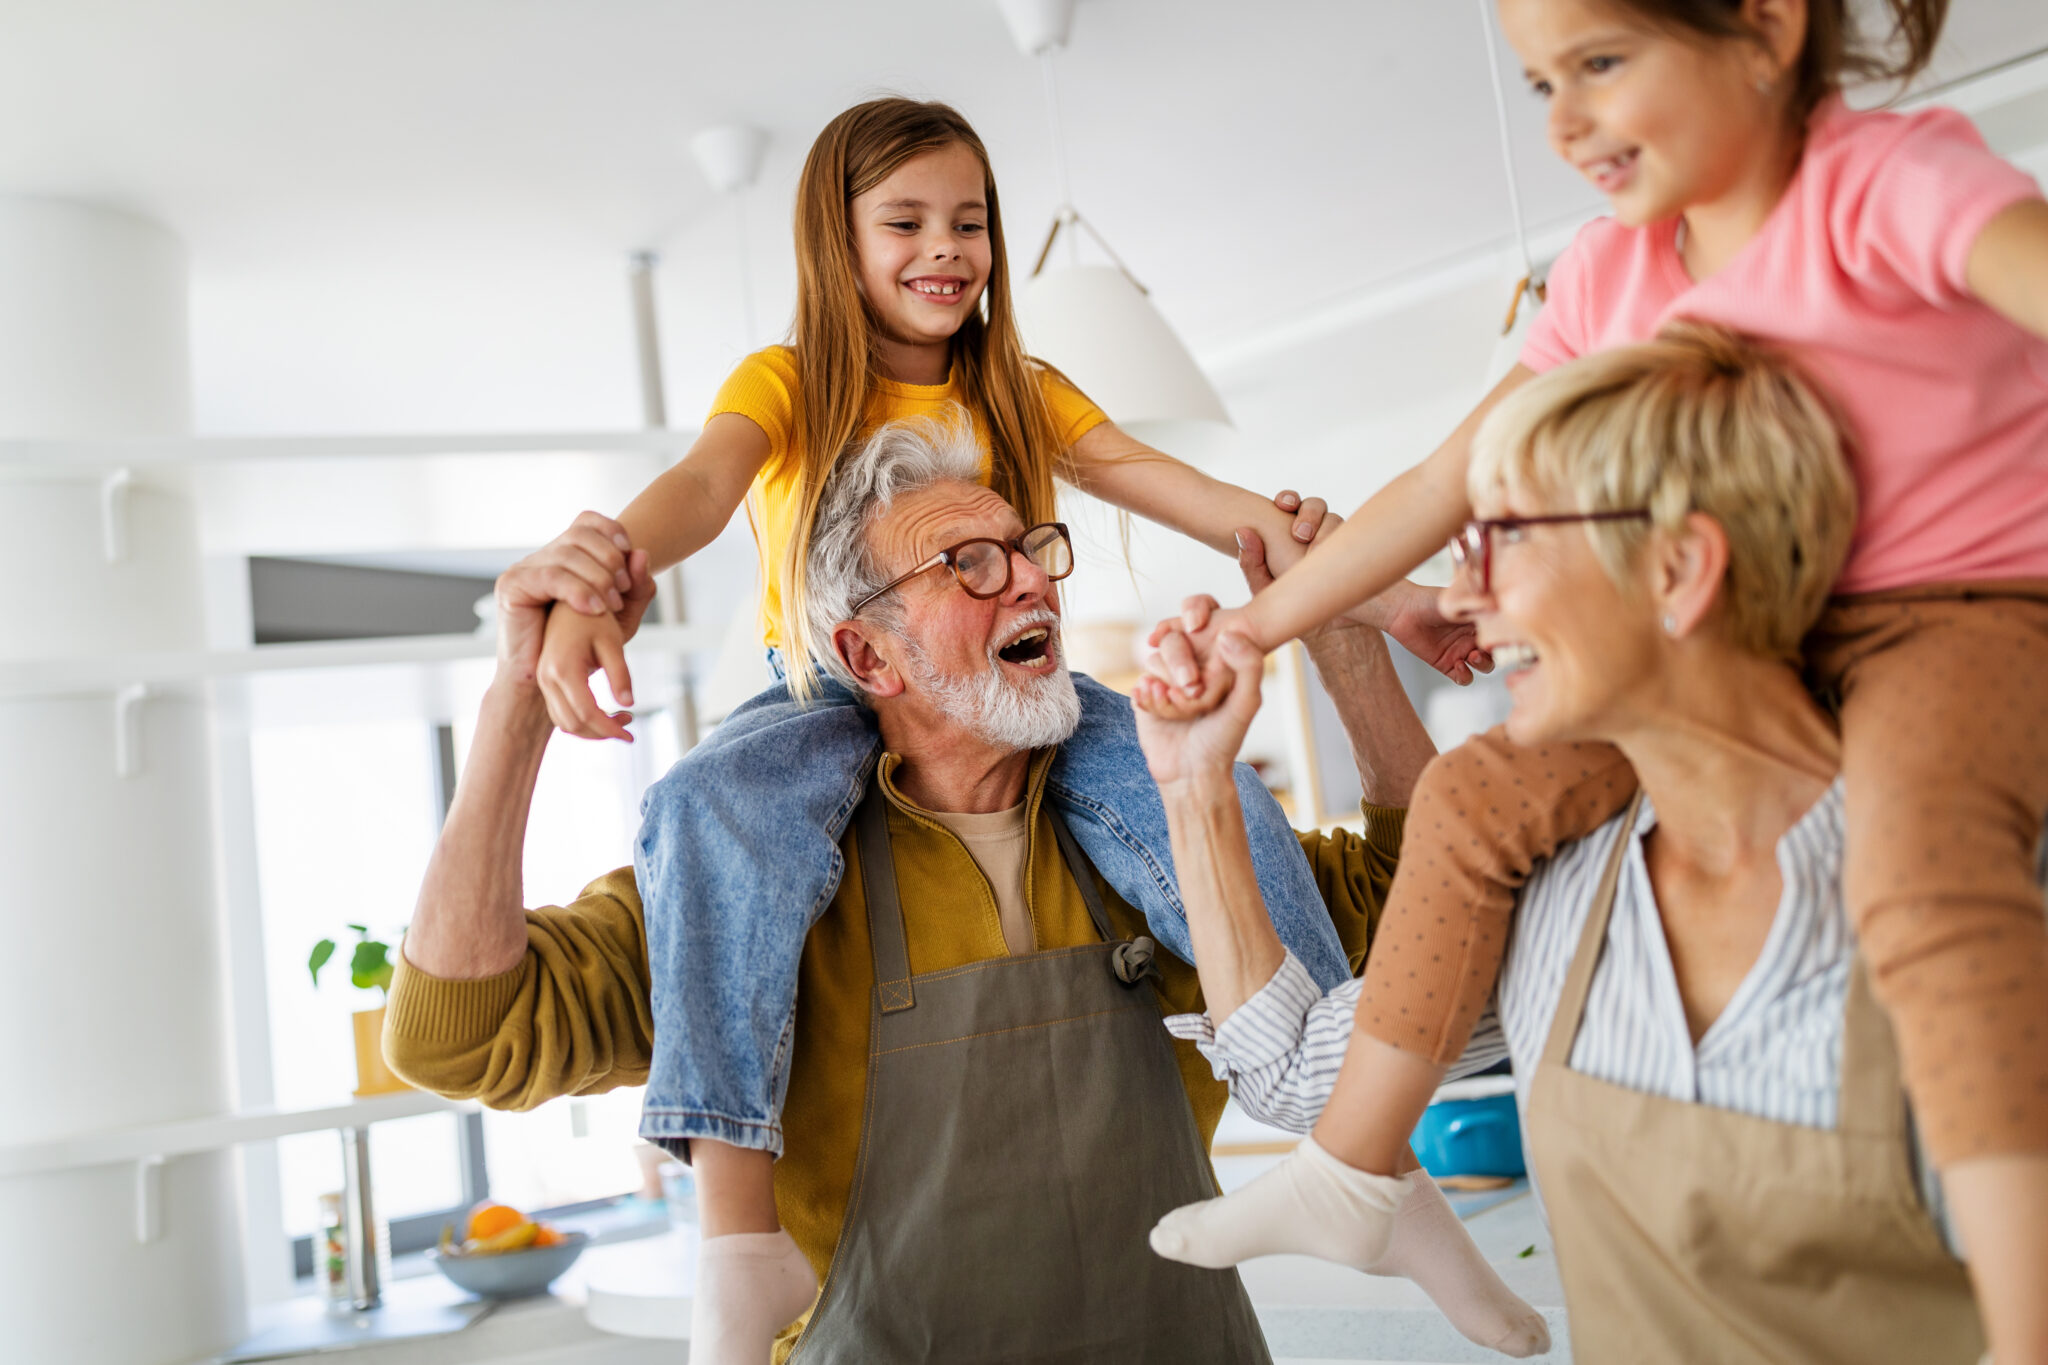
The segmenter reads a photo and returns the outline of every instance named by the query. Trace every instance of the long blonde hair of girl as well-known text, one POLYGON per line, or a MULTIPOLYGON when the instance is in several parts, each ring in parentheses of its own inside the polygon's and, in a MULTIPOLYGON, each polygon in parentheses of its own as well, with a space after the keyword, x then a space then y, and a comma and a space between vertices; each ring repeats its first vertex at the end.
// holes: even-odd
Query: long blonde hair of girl
POLYGON ((850 210, 852 201, 916 156, 957 144, 972 150, 983 172, 992 269, 980 304, 951 339, 951 361, 962 399, 988 438, 992 455, 992 485, 1029 524, 1055 519, 1055 474, 1070 472, 1038 380, 1039 365, 1026 355, 1016 327, 996 185, 984 145, 962 115, 943 103, 891 97, 865 102, 839 115, 820 133, 808 155, 797 190, 794 228, 799 290, 791 339, 799 385, 794 452, 803 463, 797 515, 789 542, 783 547, 782 637, 790 648, 789 684, 799 697, 813 692, 811 665, 829 645, 813 638, 802 608, 813 519, 832 465, 861 432, 879 366, 878 321, 862 296, 850 210))

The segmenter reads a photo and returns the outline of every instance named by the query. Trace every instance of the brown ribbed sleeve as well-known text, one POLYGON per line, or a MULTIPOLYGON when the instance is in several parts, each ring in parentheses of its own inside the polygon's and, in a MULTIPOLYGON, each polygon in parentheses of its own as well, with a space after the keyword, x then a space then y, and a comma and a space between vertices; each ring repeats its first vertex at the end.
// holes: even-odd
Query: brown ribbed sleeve
POLYGON ((1398 860, 1406 809, 1362 804, 1366 824, 1363 836, 1341 829, 1326 834, 1319 831, 1297 833, 1320 892, 1343 945, 1354 977, 1360 972, 1377 927, 1398 860))
POLYGON ((385 1057, 397 1075, 426 1090, 503 1109, 527 1110, 549 1099, 644 1083, 649 1070, 653 1029, 642 909, 630 868, 621 868, 592 883, 573 904, 526 912, 528 945, 523 961, 506 973, 478 980, 449 980, 431 976, 400 959, 389 995, 384 1038, 385 1057))

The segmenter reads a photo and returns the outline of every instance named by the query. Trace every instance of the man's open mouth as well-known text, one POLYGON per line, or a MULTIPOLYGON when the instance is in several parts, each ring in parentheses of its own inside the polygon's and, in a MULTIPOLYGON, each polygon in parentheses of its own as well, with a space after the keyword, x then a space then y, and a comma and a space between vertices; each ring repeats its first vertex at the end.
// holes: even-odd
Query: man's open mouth
POLYGON ((997 651, 998 657, 1008 663, 1030 669, 1049 669, 1055 661, 1052 635, 1049 627, 1037 626, 1027 630, 997 651))

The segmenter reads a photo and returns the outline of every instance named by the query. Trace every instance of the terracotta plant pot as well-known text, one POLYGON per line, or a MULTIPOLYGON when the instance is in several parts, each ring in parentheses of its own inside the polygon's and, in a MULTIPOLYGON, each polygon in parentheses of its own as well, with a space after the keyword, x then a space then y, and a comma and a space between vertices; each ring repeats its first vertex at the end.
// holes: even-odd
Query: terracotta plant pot
POLYGON ((389 1069, 382 1054, 381 1037, 386 1009, 380 1006, 374 1009, 354 1012, 353 1018, 355 1049, 358 1073, 358 1085, 354 1093, 357 1098, 399 1092, 413 1088, 389 1069))

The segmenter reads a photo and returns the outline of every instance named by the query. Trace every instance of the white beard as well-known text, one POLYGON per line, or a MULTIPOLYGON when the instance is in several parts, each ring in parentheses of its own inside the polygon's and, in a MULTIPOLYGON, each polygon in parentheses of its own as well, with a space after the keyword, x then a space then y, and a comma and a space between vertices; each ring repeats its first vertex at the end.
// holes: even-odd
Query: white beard
POLYGON ((1048 647, 1055 655, 1055 667, 1044 676, 1028 682, 1013 681, 1004 670, 994 645, 988 649, 988 668, 968 675, 948 674, 939 669, 913 639, 902 636, 914 680, 942 714, 987 743, 1016 750, 1048 748, 1065 742, 1079 725, 1081 706, 1061 650, 1057 618, 1048 612, 1026 624, 1049 627, 1048 647))

